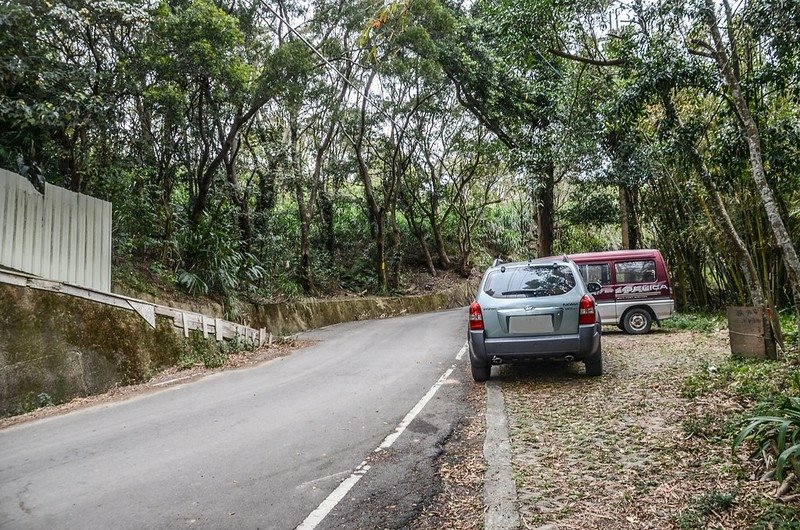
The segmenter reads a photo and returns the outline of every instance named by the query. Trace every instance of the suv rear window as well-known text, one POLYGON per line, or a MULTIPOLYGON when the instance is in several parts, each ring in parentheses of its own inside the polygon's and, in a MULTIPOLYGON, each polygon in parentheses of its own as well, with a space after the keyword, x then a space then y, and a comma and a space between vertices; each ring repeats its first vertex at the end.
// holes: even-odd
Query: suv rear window
POLYGON ((504 272, 497 270, 490 272, 484 285, 484 292, 494 298, 513 298, 555 296, 565 294, 573 289, 576 283, 571 268, 565 265, 546 265, 542 266, 534 265, 535 266, 506 268, 504 272))

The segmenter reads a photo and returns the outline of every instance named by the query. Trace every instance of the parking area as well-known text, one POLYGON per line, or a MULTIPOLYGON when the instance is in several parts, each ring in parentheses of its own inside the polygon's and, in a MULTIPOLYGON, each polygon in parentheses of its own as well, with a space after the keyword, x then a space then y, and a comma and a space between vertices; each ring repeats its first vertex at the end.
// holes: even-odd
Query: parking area
POLYGON ((724 434, 725 426, 713 424, 714 407, 736 408, 734 403, 716 403, 713 397, 693 400, 682 397, 683 382, 688 375, 729 356, 726 332, 710 334, 657 330, 648 335, 632 336, 607 329, 603 339, 605 374, 599 378, 585 377, 581 364, 534 364, 499 367, 495 378, 503 382, 522 528, 575 528, 735 528, 751 518, 766 485, 747 476, 747 471, 731 454, 729 439, 724 434))

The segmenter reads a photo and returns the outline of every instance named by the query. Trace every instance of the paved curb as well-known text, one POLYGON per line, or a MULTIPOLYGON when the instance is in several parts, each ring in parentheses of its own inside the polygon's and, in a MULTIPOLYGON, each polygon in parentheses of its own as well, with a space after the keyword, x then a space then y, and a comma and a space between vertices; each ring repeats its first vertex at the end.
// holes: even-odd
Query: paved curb
POLYGON ((484 446, 484 457, 487 463, 484 485, 484 501, 487 507, 484 519, 485 530, 516 530, 521 526, 517 506, 517 493, 511 461, 511 450, 506 418, 504 400, 500 384, 495 381, 488 381, 486 385, 487 395, 486 418, 486 434, 484 446))

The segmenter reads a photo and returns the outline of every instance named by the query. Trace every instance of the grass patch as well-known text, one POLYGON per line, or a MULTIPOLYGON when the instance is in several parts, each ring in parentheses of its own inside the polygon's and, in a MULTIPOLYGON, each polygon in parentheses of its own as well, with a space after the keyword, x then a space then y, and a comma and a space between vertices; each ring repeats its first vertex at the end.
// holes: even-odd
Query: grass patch
POLYGON ((793 350, 788 353, 785 360, 779 361, 756 359, 729 358, 718 364, 708 363, 699 371, 685 378, 682 389, 682 397, 692 399, 723 389, 743 401, 750 402, 761 402, 771 406, 781 402, 788 395, 798 395, 800 391, 800 352, 793 350))
POLYGON ((798 517, 797 507, 792 505, 777 504, 767 499, 762 499, 761 514, 751 527, 752 530, 796 530, 800 525, 800 521, 798 517))
POLYGON ((708 527, 709 516, 726 512, 733 506, 736 497, 735 493, 715 491, 699 499, 681 513, 678 519, 678 527, 682 530, 694 530, 708 527))
POLYGON ((727 319, 724 314, 718 313, 690 312, 684 313, 676 313, 673 318, 667 319, 661 322, 661 328, 669 330, 676 330, 702 332, 710 333, 727 328, 727 319))
POLYGON ((798 326, 795 314, 790 311, 788 312, 781 312, 779 315, 779 320, 784 340, 787 345, 791 345, 800 346, 799 342, 800 338, 798 334, 798 326))
POLYGON ((191 332, 188 340, 183 343, 183 350, 178 360, 178 368, 182 370, 191 368, 198 365, 202 365, 208 368, 217 368, 223 366, 228 356, 237 353, 248 350, 252 350, 254 346, 252 342, 239 337, 229 341, 218 342, 214 340, 205 339, 199 332, 191 332))
POLYGON ((693 415, 689 414, 682 420, 682 430, 689 436, 699 436, 705 439, 716 439, 722 434, 717 424, 717 419, 713 414, 693 415))

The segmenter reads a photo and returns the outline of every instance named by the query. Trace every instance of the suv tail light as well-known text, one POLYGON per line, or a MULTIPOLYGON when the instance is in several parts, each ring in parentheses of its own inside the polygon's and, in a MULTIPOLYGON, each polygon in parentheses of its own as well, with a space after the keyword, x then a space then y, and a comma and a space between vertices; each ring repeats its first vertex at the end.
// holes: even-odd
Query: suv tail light
POLYGON ((484 330, 484 325, 481 308, 477 301, 473 301, 469 309, 469 329, 472 331, 480 331, 484 330))
POLYGON ((579 306, 579 325, 583 325, 594 324, 596 321, 596 312, 595 301, 592 296, 587 294, 581 298, 579 306))

